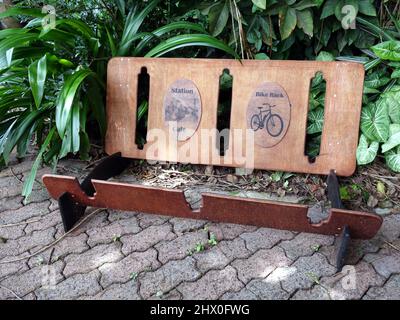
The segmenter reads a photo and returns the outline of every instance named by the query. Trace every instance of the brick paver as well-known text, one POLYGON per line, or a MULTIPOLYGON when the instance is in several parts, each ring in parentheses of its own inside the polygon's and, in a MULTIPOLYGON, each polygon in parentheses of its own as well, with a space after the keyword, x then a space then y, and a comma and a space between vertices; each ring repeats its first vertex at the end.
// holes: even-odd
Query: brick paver
MULTIPOLYGON (((20 194, 22 184, 32 165, 32 161, 24 161, 0 172, 0 299, 226 299, 400 299, 400 213, 384 216, 384 225, 376 237, 368 241, 354 241, 350 249, 347 266, 337 274, 334 265, 334 238, 325 236, 246 226, 160 216, 112 210, 105 210, 92 217, 72 233, 53 246, 46 247, 64 234, 56 200, 51 200, 42 184, 36 182, 30 203, 24 205, 20 194)), ((78 176, 83 176, 85 163, 73 160, 66 160, 59 163, 60 172, 78 176)), ((125 174, 122 179, 128 181, 133 180, 125 174)), ((39 172, 50 172, 46 167, 39 172)))

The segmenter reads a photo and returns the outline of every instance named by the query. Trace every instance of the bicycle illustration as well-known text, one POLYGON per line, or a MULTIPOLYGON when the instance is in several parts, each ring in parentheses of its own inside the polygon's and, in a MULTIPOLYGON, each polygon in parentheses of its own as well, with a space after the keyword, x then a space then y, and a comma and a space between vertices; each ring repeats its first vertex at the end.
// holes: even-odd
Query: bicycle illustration
POLYGON ((272 108, 276 106, 268 103, 264 103, 262 107, 258 107, 260 113, 252 115, 251 122, 251 129, 256 131, 265 127, 269 135, 273 137, 278 137, 282 133, 284 126, 283 120, 280 115, 272 112, 272 108), (264 109, 265 107, 269 107, 268 109, 264 109))

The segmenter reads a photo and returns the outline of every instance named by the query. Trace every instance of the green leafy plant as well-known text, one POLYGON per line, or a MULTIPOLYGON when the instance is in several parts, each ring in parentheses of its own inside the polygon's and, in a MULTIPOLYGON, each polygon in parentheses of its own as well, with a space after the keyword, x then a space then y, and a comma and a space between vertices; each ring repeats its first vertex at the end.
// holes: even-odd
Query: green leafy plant
MULTIPOLYGON (((152 0, 142 6, 137 3, 128 13, 128 4, 121 0, 114 3, 113 8, 105 7, 113 12, 108 20, 116 18, 115 23, 92 26, 82 21, 72 18, 61 18, 56 20, 55 28, 49 28, 42 24, 44 16, 39 9, 13 7, 0 15, 0 19, 12 16, 25 17, 27 22, 23 28, 0 30, 0 164, 7 165, 12 151, 16 148, 18 157, 25 157, 30 143, 35 142, 39 148, 39 153, 23 189, 23 195, 27 197, 31 193, 37 170, 43 161, 54 166, 58 160, 70 154, 79 154, 82 159, 89 159, 90 142, 89 134, 100 139, 104 136, 106 128, 104 100, 105 100, 106 62, 113 56, 137 56, 156 57, 170 53, 177 49, 197 47, 210 47, 222 50, 233 56, 238 56, 230 47, 206 33, 200 25, 185 21, 167 23, 149 32, 140 30, 149 14, 155 10, 160 1, 152 0)), ((146 109, 148 104, 143 104, 142 109, 146 109)))
POLYGON ((365 95, 364 99, 367 105, 362 109, 361 122, 361 134, 359 144, 357 151, 357 160, 359 165, 364 165, 372 162, 381 151, 388 167, 395 172, 400 172, 400 86, 398 83, 398 75, 400 72, 400 41, 396 40, 389 40, 376 45, 371 48, 374 55, 375 59, 379 59, 380 64, 367 75, 365 85, 365 95))
POLYGON ((217 238, 216 238, 215 234, 211 233, 209 238, 208 243, 210 246, 214 246, 218 244, 217 238))
POLYGON ((205 249, 205 245, 203 243, 199 242, 195 244, 197 245, 195 246, 194 251, 198 253, 204 251, 205 249))

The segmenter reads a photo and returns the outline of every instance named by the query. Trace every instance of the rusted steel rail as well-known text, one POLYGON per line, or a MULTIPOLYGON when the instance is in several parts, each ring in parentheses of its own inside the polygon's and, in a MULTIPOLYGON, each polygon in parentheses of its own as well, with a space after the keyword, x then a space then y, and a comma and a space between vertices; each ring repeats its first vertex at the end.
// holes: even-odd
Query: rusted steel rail
POLYGON ((379 216, 368 213, 332 208, 327 219, 317 224, 311 224, 307 215, 309 207, 304 205, 244 198, 206 193, 202 194, 203 206, 198 210, 192 210, 186 200, 183 191, 122 183, 97 180, 92 180, 95 191, 94 196, 88 196, 81 188, 77 178, 65 176, 46 175, 43 180, 52 197, 58 200, 67 190, 72 200, 82 206, 114 209, 150 213, 184 218, 208 220, 218 222, 245 224, 278 229, 285 229, 300 232, 315 233, 338 236, 346 224, 351 231, 351 237, 358 239, 368 239, 373 237, 380 228, 382 221, 379 216))

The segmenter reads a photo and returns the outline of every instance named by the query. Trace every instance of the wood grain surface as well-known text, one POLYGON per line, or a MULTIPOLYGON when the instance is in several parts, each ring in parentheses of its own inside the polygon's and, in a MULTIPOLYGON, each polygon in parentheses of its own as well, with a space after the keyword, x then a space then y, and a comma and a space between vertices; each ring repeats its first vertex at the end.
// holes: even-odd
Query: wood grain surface
POLYGON ((153 160, 240 167, 320 174, 328 174, 332 168, 340 176, 350 176, 356 168, 356 151, 358 140, 364 76, 364 69, 361 64, 348 62, 229 60, 217 59, 142 58, 113 58, 108 64, 107 99, 107 120, 106 151, 109 155, 120 151, 124 157, 153 160), (196 132, 192 135, 175 136, 175 139, 158 139, 162 132, 168 138, 170 130, 166 124, 164 103, 167 95, 176 81, 186 79, 193 83, 199 94, 201 103, 199 117, 199 123, 195 122, 191 127, 196 132), (322 72, 327 85, 325 103, 324 125, 322 135, 320 154, 312 164, 305 154, 305 144, 310 82, 317 72, 322 72), (219 156, 219 151, 216 145, 217 114, 219 90, 219 79, 224 69, 228 69, 233 78, 229 147, 224 157, 219 156), (141 151, 135 143, 137 103, 138 77, 143 67, 147 69, 150 80, 147 143, 141 151), (251 115, 261 105, 268 107, 268 103, 274 105, 281 105, 272 112, 281 116, 284 121, 284 126, 276 139, 270 136, 265 126, 270 126, 271 132, 279 133, 279 122, 265 119, 262 133, 267 141, 263 142, 258 133, 251 129, 251 115), (272 95, 264 100, 254 97, 260 90, 272 95), (285 93, 283 98, 274 94, 277 90, 285 93), (245 150, 254 150, 253 155, 245 154, 245 150), (259 101, 254 104, 249 102, 253 99, 259 101), (287 99, 290 106, 287 110, 287 99))

